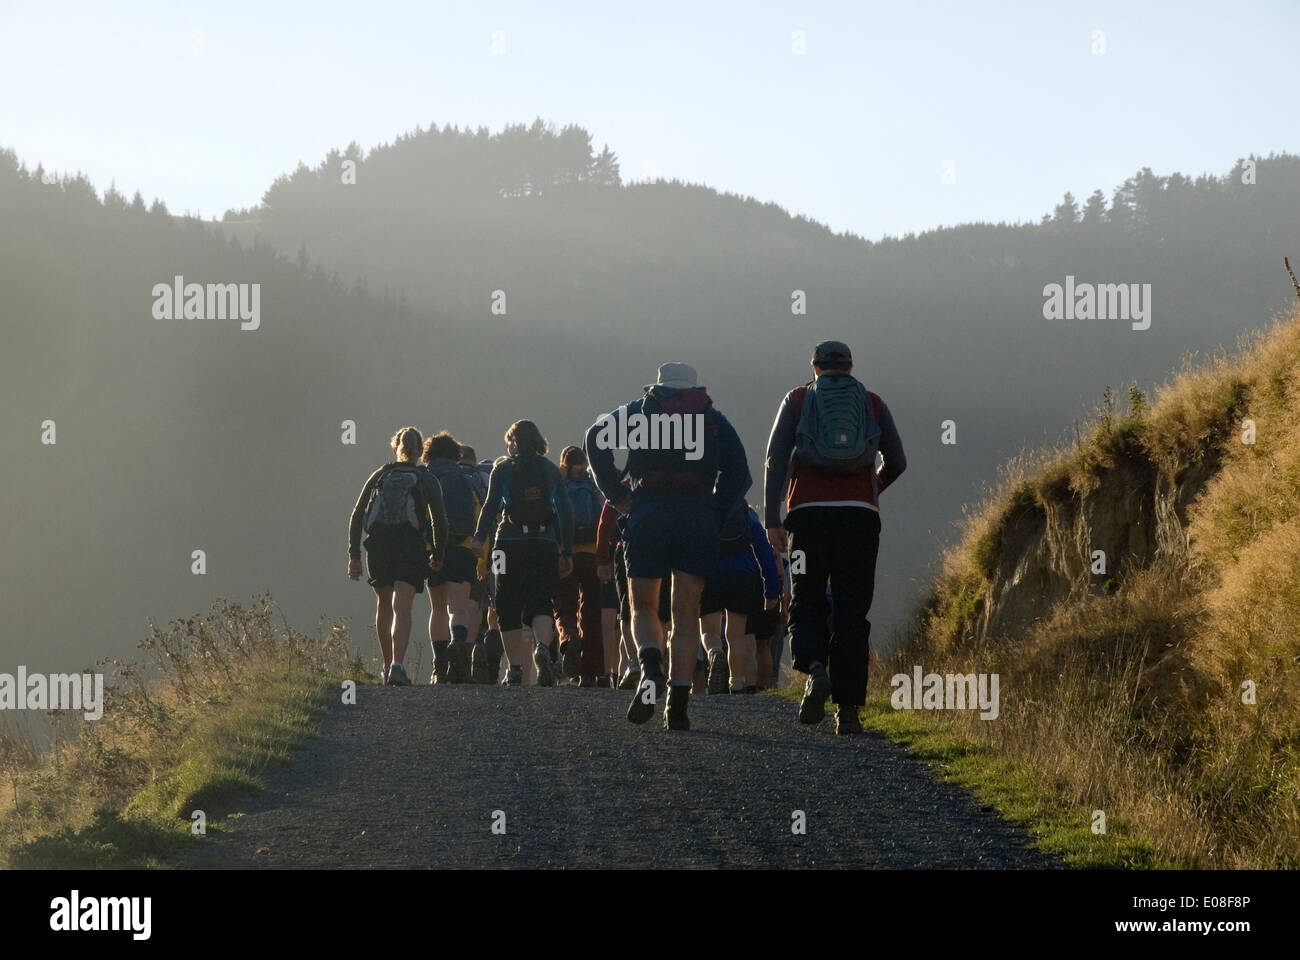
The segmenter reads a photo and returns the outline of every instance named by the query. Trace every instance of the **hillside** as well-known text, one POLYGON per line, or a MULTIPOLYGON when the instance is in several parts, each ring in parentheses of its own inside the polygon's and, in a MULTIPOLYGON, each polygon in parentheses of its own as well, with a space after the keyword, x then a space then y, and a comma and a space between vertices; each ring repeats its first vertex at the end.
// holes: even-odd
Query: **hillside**
MULTIPOLYGON (((355 143, 275 180, 255 209, 228 212, 222 230, 247 242, 258 236, 288 257, 302 256, 444 318, 438 338, 454 330, 474 342, 463 369, 428 399, 430 414, 472 438, 497 438, 514 415, 534 417, 558 445, 573 441, 597 413, 633 397, 663 359, 694 362, 719 405, 736 423, 755 477, 780 395, 807 378, 810 345, 827 336, 847 340, 856 352, 859 375, 891 404, 912 468, 888 496, 875 614, 877 640, 886 642, 929 577, 930 564, 985 478, 1024 445, 1050 442, 1102 384, 1154 383, 1188 351, 1209 351, 1230 343, 1285 303, 1287 291, 1275 282, 1278 251, 1300 248, 1300 158, 1286 155, 1255 160, 1253 184, 1244 161, 1221 176, 1158 175, 1148 169, 1078 202, 1069 195, 1038 224, 969 224, 878 242, 838 234, 772 204, 679 182, 622 182, 614 155, 577 126, 556 130, 538 121, 494 131, 431 126, 365 151, 355 143), (1151 329, 1136 332, 1126 320, 1044 320, 1043 288, 1071 276, 1088 283, 1151 283, 1153 309, 1151 329), (942 422, 956 420, 956 444, 940 443, 942 422), (508 297, 505 316, 489 312, 496 290, 508 297), (794 290, 806 294, 807 314, 791 313, 794 290)), ((889 190, 890 184, 863 183, 864 192, 889 190)))
POLYGON ((1147 840, 1166 862, 1198 867, 1300 866, 1300 562, 1300 311, 1299 307, 1242 345, 1240 353, 1187 365, 1148 403, 1136 390, 1126 404, 1104 403, 1099 416, 1075 443, 1021 458, 1006 467, 1000 488, 967 517, 963 539, 948 554, 914 635, 873 682, 883 693, 895 671, 999 673, 1003 708, 992 724, 958 712, 932 718, 1006 760, 1021 763, 1053 798, 1081 811, 1104 810, 1109 824, 1147 840), (1104 572, 1094 551, 1105 551, 1104 572))

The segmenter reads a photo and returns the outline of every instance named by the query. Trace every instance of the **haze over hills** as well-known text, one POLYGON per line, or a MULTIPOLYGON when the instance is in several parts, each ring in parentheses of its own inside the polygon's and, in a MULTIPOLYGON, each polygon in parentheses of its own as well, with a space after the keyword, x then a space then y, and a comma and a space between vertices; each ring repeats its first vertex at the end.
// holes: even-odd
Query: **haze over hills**
POLYGON ((1254 184, 1243 184, 1241 165, 1221 178, 1139 173, 1116 192, 1032 225, 971 225, 873 244, 706 187, 676 183, 622 184, 613 154, 594 150, 584 130, 536 125, 501 131, 418 131, 366 154, 355 146, 275 182, 257 210, 232 212, 219 228, 96 191, 85 179, 46 184, 7 154, 0 161, 0 214, 25 228, 5 232, 0 262, 7 347, 3 357, 6 515, 4 638, 31 667, 75 669, 102 655, 129 656, 148 616, 169 618, 268 587, 293 621, 307 627, 321 614, 352 614, 362 643, 373 614, 370 591, 344 580, 344 524, 360 483, 384 457, 394 427, 449 428, 485 456, 500 454, 505 426, 522 416, 537 419, 557 452, 601 413, 635 396, 663 359, 690 360, 746 443, 758 501, 766 433, 782 393, 806 379, 812 343, 834 335, 854 347, 858 374, 891 405, 909 455, 910 471, 887 495, 873 639, 879 644, 905 616, 954 520, 1009 454, 1057 435, 1105 385, 1162 379, 1183 353, 1232 343, 1291 296, 1278 262, 1300 246, 1300 162, 1289 155, 1258 160, 1254 184), (1151 329, 1135 331, 1128 320, 1044 320, 1043 287, 1069 276, 1082 282, 1152 284, 1151 329), (155 319, 153 287, 178 275, 194 283, 261 283, 260 327, 241 331, 239 320, 155 319), (23 511, 23 490, 54 490, 58 511, 23 511), (357 422, 358 445, 340 443, 342 420, 357 422), (941 422, 957 421, 957 444, 941 444, 941 422), (41 444, 42 421, 57 421, 57 444, 41 444), (192 550, 206 550, 207 574, 191 573, 192 550), (791 313, 796 290, 806 294, 807 314, 791 313), (496 290, 505 292, 505 315, 490 312, 496 290), (344 183, 342 161, 355 161, 355 183, 344 183))

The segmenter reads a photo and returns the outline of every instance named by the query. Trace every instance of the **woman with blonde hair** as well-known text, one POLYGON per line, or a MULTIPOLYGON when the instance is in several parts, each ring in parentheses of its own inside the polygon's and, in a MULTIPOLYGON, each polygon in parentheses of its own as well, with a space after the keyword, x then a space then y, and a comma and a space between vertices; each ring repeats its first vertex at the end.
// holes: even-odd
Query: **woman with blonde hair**
POLYGON ((448 536, 441 489, 436 479, 420 463, 423 444, 418 429, 405 426, 390 439, 394 460, 374 472, 364 485, 350 518, 348 578, 359 581, 362 572, 361 547, 367 550, 368 581, 377 596, 376 631, 384 662, 383 684, 401 686, 411 683, 403 664, 409 641, 414 594, 422 592, 428 570, 441 570, 448 536), (367 534, 364 544, 360 541, 363 530, 367 534))

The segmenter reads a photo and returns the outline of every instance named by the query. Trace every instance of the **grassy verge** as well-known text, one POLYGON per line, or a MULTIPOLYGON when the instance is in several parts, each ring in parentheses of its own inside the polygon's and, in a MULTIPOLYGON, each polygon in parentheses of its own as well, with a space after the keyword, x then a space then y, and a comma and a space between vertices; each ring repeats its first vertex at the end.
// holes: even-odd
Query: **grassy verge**
MULTIPOLYGON (((966 735, 942 713, 892 709, 887 693, 873 693, 860 714, 864 726, 906 747, 910 755, 934 767, 941 779, 968 789, 981 805, 996 808, 1006 819, 1023 827, 1032 836, 1035 847, 1078 868, 1107 869, 1142 869, 1165 868, 1173 865, 1159 856, 1148 841, 1133 835, 1129 824, 1108 818, 1105 835, 1091 832, 1091 809, 1067 801, 1027 762, 1000 754, 990 743, 966 735)), ((780 696, 797 702, 803 694, 801 684, 777 691, 780 696)))
POLYGON ((260 791, 264 774, 287 763, 339 695, 343 679, 364 682, 362 666, 350 657, 345 626, 336 623, 310 638, 276 622, 270 597, 259 597, 250 608, 219 601, 209 614, 155 628, 140 646, 149 653, 149 669, 107 661, 104 718, 68 729, 57 726, 54 747, 42 752, 13 730, 0 730, 6 800, 0 811, 0 864, 14 868, 128 868, 160 866, 194 840, 195 812, 201 810, 206 831, 218 830, 240 800, 260 791))
POLYGON ((1009 464, 1003 485, 968 520, 901 650, 873 676, 868 722, 943 768, 944 773, 1031 828, 1042 845, 1078 865, 1238 869, 1300 867, 1300 559, 1300 313, 1299 309, 1228 355, 1183 369, 1148 405, 1140 391, 1131 391, 1128 415, 1116 415, 1110 394, 1098 420, 1072 445, 1009 464), (998 675, 1002 705, 996 721, 982 721, 972 711, 890 711, 887 678, 919 665, 929 674, 998 675), (1093 536, 1157 529, 1157 551, 1112 564, 1104 587, 1088 571, 1093 536), (1026 604, 1035 584, 1064 584, 1050 608, 1026 604), (1006 601, 1021 605, 1016 626, 1003 626, 991 615, 1006 601), (1107 834, 1090 834, 1093 810, 1105 813, 1107 834))

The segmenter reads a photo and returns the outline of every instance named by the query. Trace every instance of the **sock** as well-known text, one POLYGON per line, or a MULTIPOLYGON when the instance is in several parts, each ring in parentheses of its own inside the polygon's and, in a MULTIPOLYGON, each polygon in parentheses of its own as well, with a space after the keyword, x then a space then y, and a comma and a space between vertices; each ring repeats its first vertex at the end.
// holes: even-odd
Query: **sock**
POLYGON ((468 630, 466 626, 462 625, 453 625, 451 628, 452 638, 453 642, 459 643, 463 643, 467 642, 468 636, 468 630))

